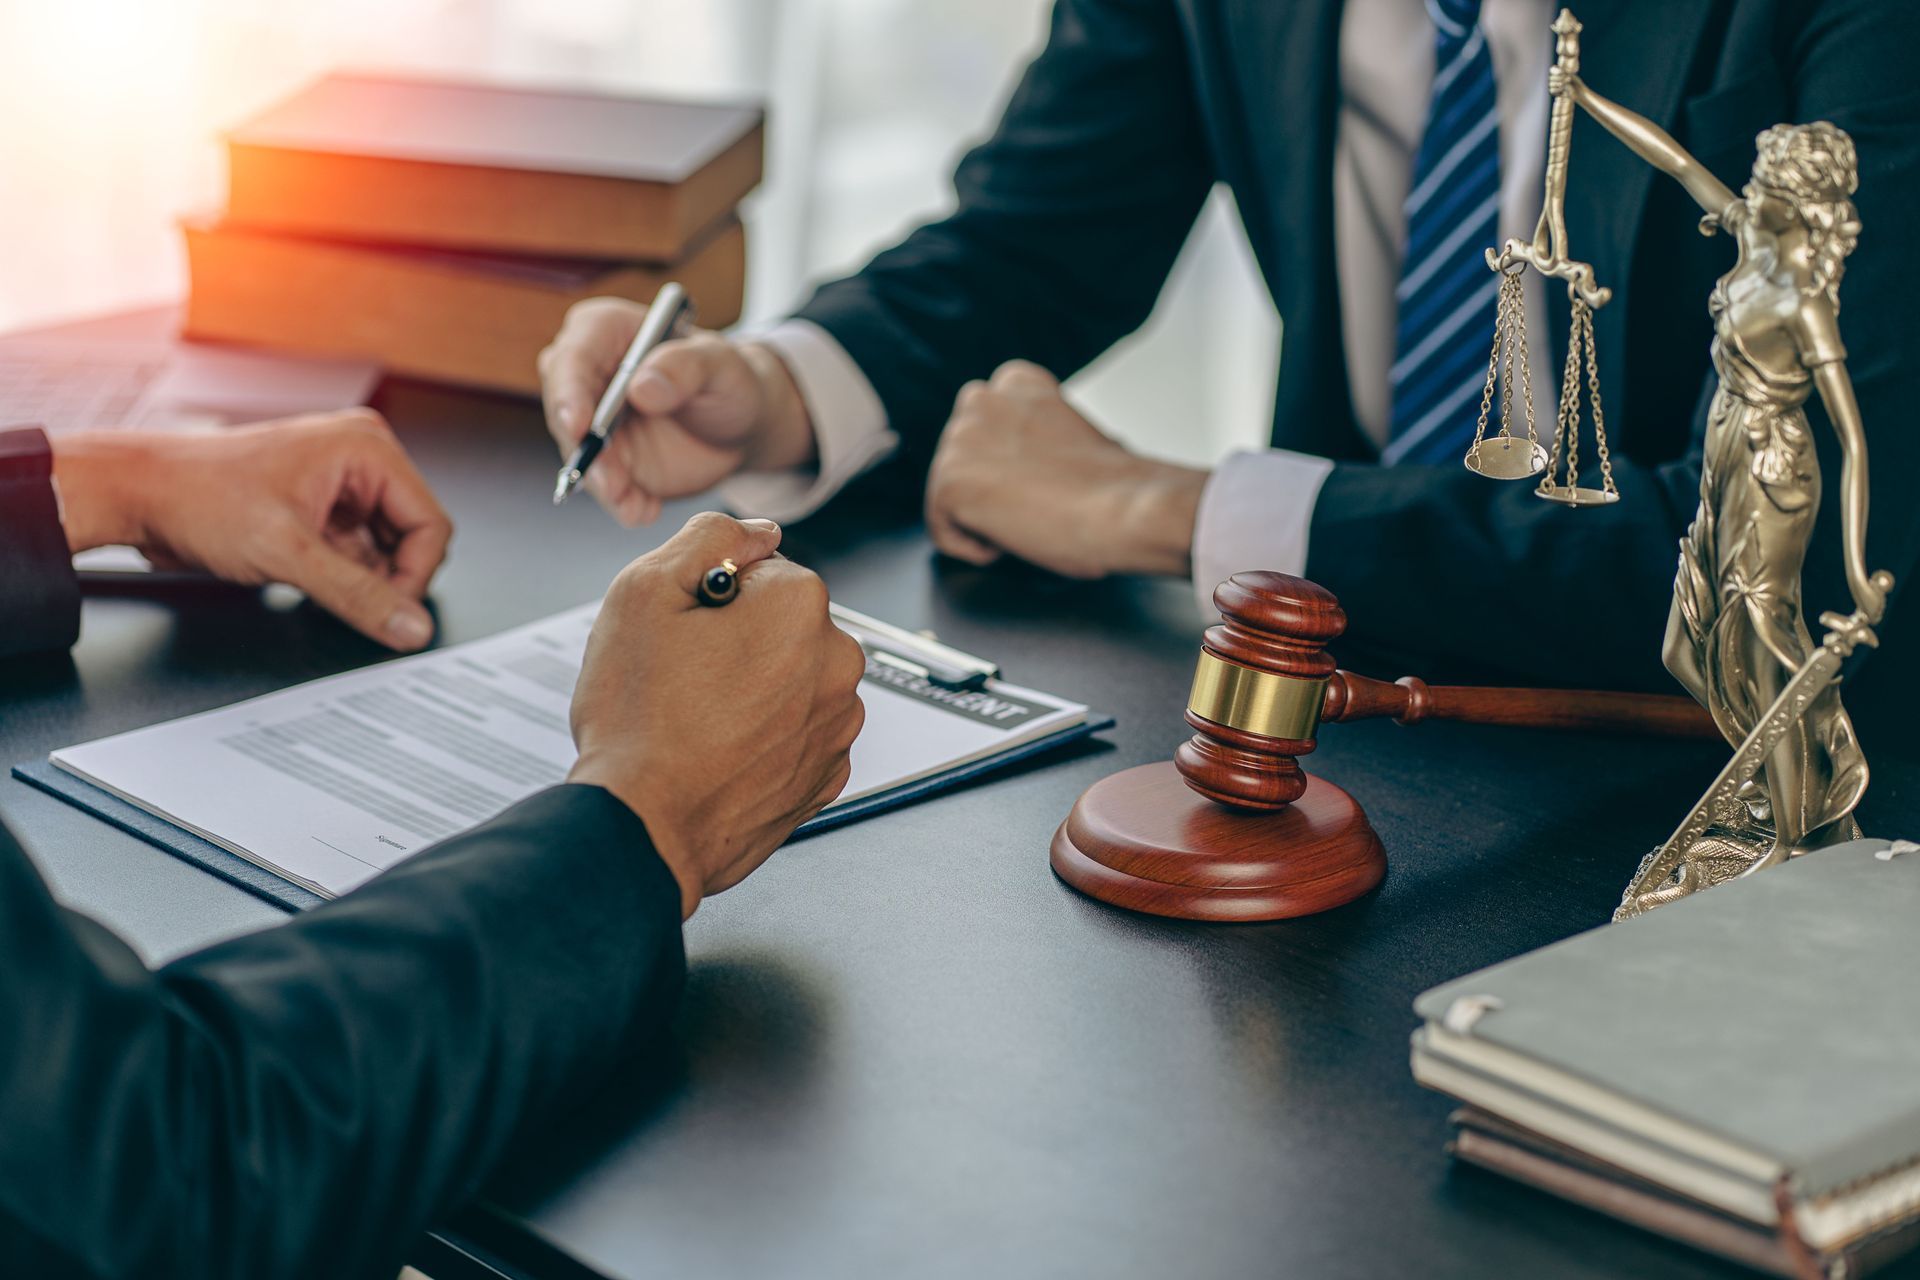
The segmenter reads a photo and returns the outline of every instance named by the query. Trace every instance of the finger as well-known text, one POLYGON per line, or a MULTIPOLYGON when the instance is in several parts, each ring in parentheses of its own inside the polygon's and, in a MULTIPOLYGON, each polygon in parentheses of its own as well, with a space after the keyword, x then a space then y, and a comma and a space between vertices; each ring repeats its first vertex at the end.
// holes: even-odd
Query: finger
POLYGON ((444 560, 453 532, 452 523, 429 486, 397 443, 388 443, 368 460, 379 474, 378 499, 374 514, 397 539, 390 551, 392 585, 414 597, 422 596, 444 560))
POLYGON ((941 553, 977 566, 985 566, 1000 558, 1001 552, 994 544, 964 527, 953 517, 949 501, 938 491, 930 490, 926 518, 929 535, 937 550, 941 553))
POLYGON ((590 423, 592 409, 611 371, 603 368, 590 352, 577 345, 563 345, 564 335, 542 353, 540 362, 543 407, 547 426, 563 457, 570 453, 584 436, 590 423))
POLYGON ((311 600, 369 638, 397 650, 412 651, 424 647, 433 637, 432 619, 420 603, 386 577, 355 562, 301 527, 289 535, 292 542, 270 567, 275 576, 304 592, 311 600))
POLYGON ((724 349, 723 341, 704 335, 663 343, 644 360, 629 389, 628 398, 631 405, 640 412, 650 414, 672 414, 701 393, 714 377, 719 356, 724 349))
POLYGON ((804 822, 835 801, 845 789, 851 777, 851 764, 849 756, 843 752, 839 756, 833 769, 809 799, 800 816, 800 821, 804 822))
POLYGON ((618 492, 607 508, 624 525, 629 528, 649 523, 658 518, 661 502, 647 481, 650 437, 658 430, 657 424, 636 416, 611 437, 600 467, 613 471, 622 481, 613 487, 618 492))
POLYGON ((363 525, 350 529, 328 528, 321 534, 333 549, 369 569, 385 573, 389 566, 388 556, 376 543, 370 531, 363 525))
POLYGON ((934 529, 932 540, 940 553, 978 567, 984 567, 992 564, 1002 557, 1003 552, 991 543, 972 534, 955 525, 949 523, 934 529))
POLYGON ((581 485, 609 515, 616 513, 619 504, 632 488, 631 480, 623 472, 616 459, 609 458, 606 462, 588 469, 581 485))
MULTIPOLYGON (((864 720, 865 710, 856 693, 867 669, 866 651, 856 639, 835 627, 835 639, 840 645, 842 656, 840 660, 839 683, 834 687, 843 691, 841 695, 847 699, 846 713, 860 720, 864 720)), ((828 626, 833 625, 829 618, 828 626)))
POLYGON ((670 567, 675 579, 692 595, 702 576, 723 560, 730 559, 741 569, 743 585, 748 567, 773 555, 780 545, 782 531, 776 523, 764 520, 743 521, 715 512, 704 512, 692 517, 675 536, 650 556, 670 567))
POLYGON ((1060 388, 1060 382, 1042 366, 1026 360, 1013 360, 1004 363, 996 369, 990 382, 992 388, 1014 395, 1058 395, 1060 388))
POLYGON ((660 500, 642 489, 635 487, 630 489, 619 505, 615 516, 624 527, 634 528, 655 523, 662 511, 662 504, 660 500))
POLYGON ((863 701, 856 696, 849 698, 847 710, 841 714, 821 740, 832 751, 844 757, 857 739, 864 726, 866 713, 863 701))
POLYGON ((543 404, 549 430, 564 453, 570 450, 586 432, 593 410, 625 349, 644 320, 645 308, 617 299, 590 299, 569 309, 558 334, 539 357, 543 404))
POLYGON ((954 407, 950 417, 956 417, 977 410, 981 405, 982 400, 988 396, 990 389, 986 380, 974 379, 964 383, 956 395, 954 407))

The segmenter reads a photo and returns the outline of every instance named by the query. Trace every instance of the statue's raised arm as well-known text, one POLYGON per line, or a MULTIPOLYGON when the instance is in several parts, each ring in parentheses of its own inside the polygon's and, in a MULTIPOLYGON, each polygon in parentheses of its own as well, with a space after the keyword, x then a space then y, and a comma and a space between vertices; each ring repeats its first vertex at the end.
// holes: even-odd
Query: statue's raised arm
POLYGON ((1556 67, 1549 71, 1549 90, 1555 98, 1566 97, 1652 165, 1677 179, 1706 214, 1718 217, 1737 196, 1665 131, 1644 117, 1593 91, 1579 76, 1556 67))

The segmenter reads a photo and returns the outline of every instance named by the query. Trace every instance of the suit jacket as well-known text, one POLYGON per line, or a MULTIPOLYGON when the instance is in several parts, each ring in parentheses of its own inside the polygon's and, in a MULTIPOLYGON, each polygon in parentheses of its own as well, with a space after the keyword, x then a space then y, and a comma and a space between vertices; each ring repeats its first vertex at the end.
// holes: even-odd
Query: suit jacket
MULTIPOLYGON (((151 972, 113 933, 55 903, 10 833, 0 824, 0 1272, 12 1277, 392 1279, 425 1228, 471 1196, 516 1139, 537 1132, 648 1042, 672 1006, 681 978, 680 889, 633 811, 599 787, 553 788, 285 926, 229 942, 151 972)), ((0 656, 70 645, 78 627, 79 598, 51 489, 47 443, 39 431, 0 432, 0 656)))
POLYGON ((515 1141, 541 1132, 656 1035, 681 982, 680 890, 633 813, 603 789, 573 785, 550 789, 475 830, 424 852, 351 894, 273 929, 225 943, 152 971, 108 930, 57 905, 11 836, 0 826, 0 1219, 0 1271, 11 1277, 149 1280, 392 1280, 426 1227, 472 1196, 515 1141))
MULTIPOLYGON (((1699 214, 1682 191, 1581 114, 1571 141, 1568 243, 1616 293, 1594 324, 1620 503, 1573 512, 1531 497, 1529 484, 1491 482, 1457 467, 1378 467, 1350 407, 1333 258, 1332 167, 1340 0, 1057 0, 1049 42, 1022 79, 995 134, 959 164, 955 214, 918 230, 850 278, 823 286, 799 313, 830 331, 869 375, 904 443, 892 467, 916 494, 959 385, 1019 356, 1068 376, 1145 320, 1206 193, 1216 181, 1229 188, 1284 327, 1271 442, 1336 460, 1311 522, 1308 573, 1344 602, 1355 638, 1437 668, 1480 665, 1541 681, 1672 688, 1657 664, 1680 536, 1696 508, 1706 401, 1712 386, 1706 297, 1735 258, 1730 240, 1696 235, 1699 214)), ((1738 192, 1751 168, 1756 132, 1776 122, 1832 119, 1858 144, 1863 234, 1843 287, 1842 331, 1871 443, 1874 510, 1868 565, 1906 578, 1920 552, 1920 510, 1901 496, 1920 463, 1920 436, 1907 421, 1920 397, 1920 361, 1901 359, 1920 289, 1920 243, 1908 232, 1920 203, 1920 98, 1908 63, 1920 40, 1920 6, 1893 0, 1583 0, 1582 75, 1596 90, 1654 119, 1738 192)), ((1852 606, 1843 584, 1837 528, 1838 448, 1818 402, 1808 405, 1828 483, 1805 582, 1808 611, 1852 606)), ((1551 344, 1562 359, 1568 321, 1562 290, 1549 286, 1551 344)))
POLYGON ((52 457, 45 435, 37 427, 0 431, 0 661, 15 655, 69 648, 79 636, 80 594, 51 482, 52 457))

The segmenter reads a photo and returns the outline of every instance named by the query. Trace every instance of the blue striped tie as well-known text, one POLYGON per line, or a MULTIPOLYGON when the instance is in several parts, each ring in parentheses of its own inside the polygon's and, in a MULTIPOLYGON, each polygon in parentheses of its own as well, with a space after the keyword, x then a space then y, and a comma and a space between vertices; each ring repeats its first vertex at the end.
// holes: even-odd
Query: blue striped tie
POLYGON ((1499 124, 1493 64, 1479 19, 1480 0, 1425 0, 1436 30, 1436 61, 1426 129, 1417 154, 1411 190, 1406 202, 1407 244, 1398 288, 1395 362, 1391 370, 1391 431, 1382 462, 1459 462, 1472 438, 1485 377, 1488 344, 1495 322, 1498 279, 1486 266, 1482 251, 1495 243, 1499 206, 1499 124))

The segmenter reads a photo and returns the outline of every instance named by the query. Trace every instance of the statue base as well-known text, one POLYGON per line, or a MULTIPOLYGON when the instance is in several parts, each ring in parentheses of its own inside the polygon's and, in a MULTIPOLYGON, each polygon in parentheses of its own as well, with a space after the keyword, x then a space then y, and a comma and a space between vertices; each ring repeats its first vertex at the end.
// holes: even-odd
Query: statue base
POLYGON ((1098 900, 1135 911, 1184 919, 1238 922, 1268 921, 1316 913, 1351 901, 1379 885, 1386 869, 1383 847, 1357 803, 1341 788, 1309 774, 1304 795, 1283 809, 1270 812, 1236 811, 1204 798, 1191 789, 1170 761, 1117 772, 1086 790, 1053 838, 1050 861, 1054 872, 1070 886, 1098 900))

